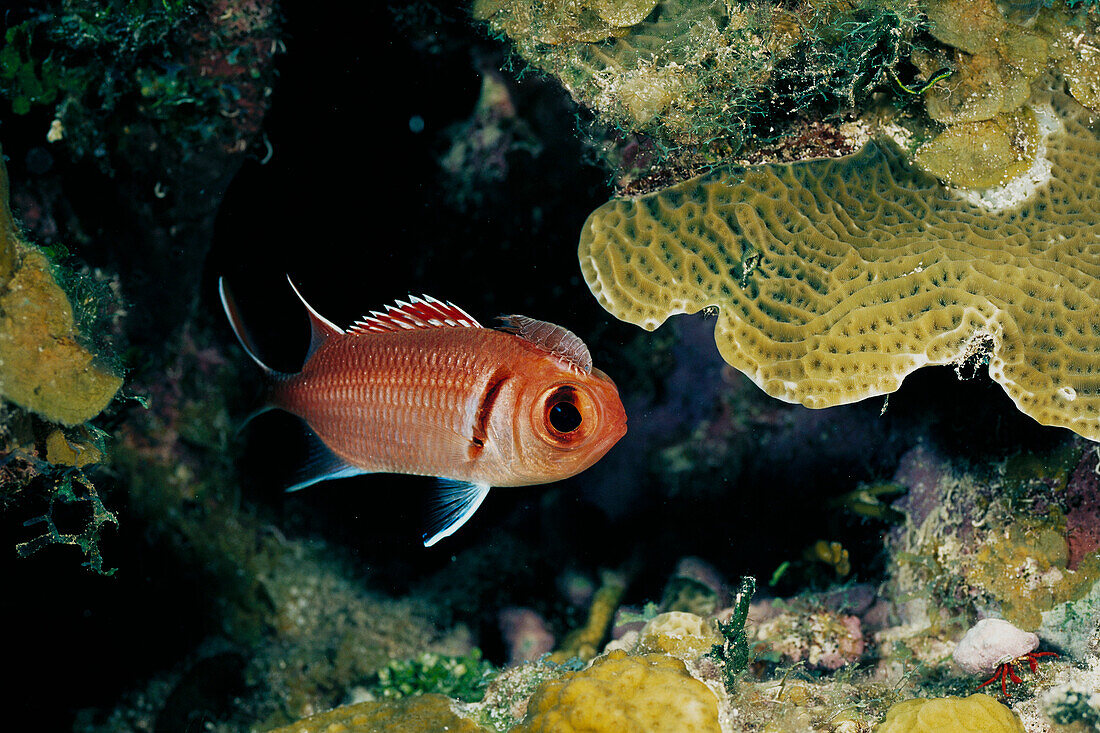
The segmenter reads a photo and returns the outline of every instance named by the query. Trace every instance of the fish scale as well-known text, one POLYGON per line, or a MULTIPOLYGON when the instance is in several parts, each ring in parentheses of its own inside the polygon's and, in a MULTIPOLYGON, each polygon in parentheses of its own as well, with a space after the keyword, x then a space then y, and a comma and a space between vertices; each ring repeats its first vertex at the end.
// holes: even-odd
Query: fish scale
POLYGON ((445 473, 471 479, 475 468, 468 456, 479 401, 502 356, 521 360, 539 357, 512 346, 513 336, 493 330, 449 328, 423 334, 411 331, 357 335, 321 345, 301 373, 282 382, 272 395, 273 404, 304 419, 333 452, 356 467, 369 472, 395 472, 416 462, 418 475, 438 475, 445 473), (435 429, 429 436, 423 433, 424 427, 435 429))

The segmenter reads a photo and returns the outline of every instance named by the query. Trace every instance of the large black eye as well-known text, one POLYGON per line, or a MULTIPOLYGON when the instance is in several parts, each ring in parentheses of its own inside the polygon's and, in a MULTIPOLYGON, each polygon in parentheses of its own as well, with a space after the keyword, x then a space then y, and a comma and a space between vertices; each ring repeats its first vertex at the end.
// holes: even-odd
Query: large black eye
POLYGON ((550 424, 553 429, 560 433, 569 433, 581 426, 582 418, 580 413, 576 406, 569 402, 562 401, 556 403, 551 406, 548 412, 548 419, 550 424))

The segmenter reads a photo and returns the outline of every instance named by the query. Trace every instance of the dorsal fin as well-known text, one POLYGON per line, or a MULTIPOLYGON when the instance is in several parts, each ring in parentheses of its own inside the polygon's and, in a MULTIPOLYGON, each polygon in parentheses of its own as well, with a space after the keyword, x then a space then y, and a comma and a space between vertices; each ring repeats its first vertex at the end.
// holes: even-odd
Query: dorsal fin
POLYGON ((329 337, 344 334, 343 330, 321 315, 305 300, 294 284, 288 274, 287 279, 292 289, 306 309, 309 316, 311 328, 311 340, 306 359, 307 361, 320 345, 329 337))
POLYGON ((385 312, 372 311, 347 329, 349 333, 367 333, 390 332, 425 328, 462 327, 481 328, 480 324, 470 315, 461 308, 449 302, 445 303, 427 295, 419 297, 409 295, 409 302, 398 300, 395 305, 386 306, 385 312))
POLYGON ((592 360, 590 352, 584 342, 572 332, 560 326, 521 315, 510 315, 499 317, 505 324, 502 329, 515 334, 560 358, 586 374, 592 373, 592 360))

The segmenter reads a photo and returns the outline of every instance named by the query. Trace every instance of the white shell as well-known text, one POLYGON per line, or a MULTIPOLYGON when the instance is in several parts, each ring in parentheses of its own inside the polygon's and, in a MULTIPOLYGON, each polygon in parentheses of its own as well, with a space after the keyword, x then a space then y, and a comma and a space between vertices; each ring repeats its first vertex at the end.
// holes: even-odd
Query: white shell
POLYGON ((980 621, 970 629, 959 643, 953 653, 954 660, 964 671, 976 675, 992 675, 1000 665, 1034 651, 1039 646, 1039 637, 1034 633, 1023 631, 1007 621, 1000 619, 987 618, 980 621))

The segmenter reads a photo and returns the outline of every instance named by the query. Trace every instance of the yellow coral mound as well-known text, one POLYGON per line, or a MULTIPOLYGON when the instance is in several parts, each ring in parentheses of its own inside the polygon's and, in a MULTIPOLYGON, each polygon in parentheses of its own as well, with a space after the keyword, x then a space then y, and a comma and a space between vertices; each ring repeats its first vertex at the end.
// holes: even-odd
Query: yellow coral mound
POLYGON ((72 308, 65 294, 55 281, 46 257, 19 241, 8 205, 8 189, 6 172, 0 162, 0 396, 55 422, 72 426, 95 417, 111 400, 121 385, 121 379, 96 365, 92 354, 79 343, 72 308))
POLYGON ((512 733, 650 733, 654 731, 676 731, 680 733, 719 733, 717 697, 707 686, 690 675, 682 662, 660 654, 629 656, 620 650, 597 659, 588 669, 542 683, 528 702, 526 718, 512 733))
POLYGON ((1043 424, 1065 426, 1088 438, 1100 441, 1100 165, 1100 121, 1068 96, 1053 93, 1047 114, 1054 129, 1045 140, 1045 159, 1054 173, 1020 204, 996 207, 988 199, 966 198, 941 186, 936 179, 910 167, 893 144, 873 142, 849 157, 792 164, 725 168, 637 199, 612 200, 591 214, 580 237, 579 256, 584 278, 601 304, 616 317, 652 331, 671 315, 719 306, 715 340, 723 357, 772 396, 818 409, 895 391, 907 374, 922 366, 988 361, 988 370, 1021 410, 1043 424))
POLYGON ((391 733, 397 731, 449 731, 453 733, 488 733, 486 729, 455 713, 448 697, 438 694, 426 694, 394 701, 365 702, 346 706, 308 717, 293 724, 270 731, 270 733, 391 733))
POLYGON ((882 723, 875 728, 875 733, 1023 733, 1025 729, 1015 714, 1008 708, 987 695, 975 694, 966 698, 950 697, 930 699, 914 699, 901 702, 891 707, 882 723))

